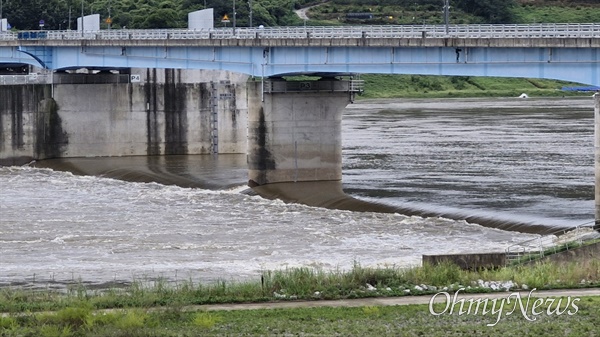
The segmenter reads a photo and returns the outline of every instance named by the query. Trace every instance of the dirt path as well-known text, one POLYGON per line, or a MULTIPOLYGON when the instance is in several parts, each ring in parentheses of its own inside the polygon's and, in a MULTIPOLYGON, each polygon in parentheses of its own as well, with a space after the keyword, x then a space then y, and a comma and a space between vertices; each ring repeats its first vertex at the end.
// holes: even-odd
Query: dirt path
POLYGON ((295 10, 296 16, 297 14, 299 18, 303 20, 307 20, 311 19, 307 16, 307 11, 313 8, 321 5, 326 3, 328 2, 325 2, 318 4, 302 8, 295 10))
MULTIPOLYGON (((294 301, 258 303, 236 304, 225 304, 203 305, 186 307, 186 310, 194 311, 205 310, 210 311, 227 310, 281 309, 292 308, 338 307, 388 306, 423 304, 429 304, 433 296, 431 295, 425 295, 422 296, 384 297, 359 299, 337 300, 294 301)), ((557 290, 529 291, 519 291, 521 298, 526 300, 531 291, 531 297, 541 298, 554 297, 569 297, 574 298, 588 296, 600 296, 600 288, 589 288, 587 289, 557 290)), ((484 299, 505 298, 517 292, 498 292, 496 293, 468 294, 460 293, 457 299, 484 299)), ((435 297, 435 303, 443 303, 448 298, 442 294, 435 297)), ((449 296, 453 298, 453 293, 449 296)))
MULTIPOLYGON (((429 304, 432 299, 433 295, 425 295, 421 296, 385 297, 356 299, 336 300, 291 301, 256 303, 228 304, 218 304, 186 306, 181 309, 188 312, 205 311, 221 311, 244 310, 271 309, 312 308, 323 307, 355 307, 378 306, 389 306, 410 305, 429 304)), ((588 296, 600 296, 600 288, 588 288, 586 289, 546 290, 539 291, 535 290, 523 291, 518 292, 523 301, 526 301, 530 293, 532 297, 538 298, 559 297, 570 297, 573 299, 588 296)), ((460 293, 456 300, 483 299, 507 298, 510 296, 514 301, 517 291, 513 292, 504 292, 473 294, 460 293)), ((448 297, 443 294, 435 296, 434 303, 443 303, 448 301, 448 297)), ((104 309, 97 312, 108 312, 121 309, 104 309)), ((8 313, 0 313, 0 317, 6 317, 12 315, 8 313)), ((164 307, 155 307, 148 310, 164 310, 164 307)), ((449 294, 449 299, 454 301, 454 294, 449 294)))

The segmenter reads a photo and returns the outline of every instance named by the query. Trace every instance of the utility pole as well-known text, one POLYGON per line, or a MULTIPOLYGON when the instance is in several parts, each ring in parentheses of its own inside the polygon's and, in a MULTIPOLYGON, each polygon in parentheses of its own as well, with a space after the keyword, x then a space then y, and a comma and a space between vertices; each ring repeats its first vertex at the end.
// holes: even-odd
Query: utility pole
POLYGON ((3 31, 3 24, 2 26, 3 20, 2 22, 3 18, 3 0, 0 0, 0 32, 3 31))
POLYGON ((450 8, 449 4, 449 0, 445 0, 444 10, 444 14, 445 30, 446 34, 450 33, 449 32, 449 8, 450 8))
POLYGON ((81 0, 81 33, 82 38, 84 35, 84 0, 81 0))
POLYGON ((233 35, 237 34, 236 33, 236 0, 233 0, 233 35))
POLYGON ((109 0, 108 7, 108 17, 107 22, 108 26, 108 30, 111 30, 112 23, 111 12, 111 0, 109 0))
POLYGON ((249 7, 249 27, 253 27, 253 17, 252 4, 252 0, 250 0, 248 1, 249 7))

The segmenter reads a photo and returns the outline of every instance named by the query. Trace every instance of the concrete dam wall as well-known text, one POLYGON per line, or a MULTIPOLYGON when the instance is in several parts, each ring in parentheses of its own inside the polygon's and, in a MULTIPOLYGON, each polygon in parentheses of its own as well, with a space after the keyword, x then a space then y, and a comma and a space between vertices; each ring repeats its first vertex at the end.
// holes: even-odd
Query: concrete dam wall
POLYGON ((19 165, 35 160, 50 158, 185 154, 246 153, 247 143, 247 117, 246 76, 226 72, 141 69, 131 69, 131 76, 125 75, 126 81, 121 81, 124 75, 112 74, 53 74, 51 81, 8 85, 0 85, 0 165, 19 165))

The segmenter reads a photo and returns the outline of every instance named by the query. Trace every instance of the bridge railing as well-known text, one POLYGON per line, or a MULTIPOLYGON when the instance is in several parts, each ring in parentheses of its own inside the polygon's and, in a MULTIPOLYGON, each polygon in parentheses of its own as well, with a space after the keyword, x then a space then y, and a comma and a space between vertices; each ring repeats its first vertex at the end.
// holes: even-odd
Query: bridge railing
POLYGON ((366 26, 349 26, 327 27, 315 26, 251 28, 246 27, 232 28, 222 28, 198 30, 177 29, 143 30, 120 29, 91 31, 42 31, 20 32, 0 32, 0 40, 157 40, 176 39, 180 40, 203 39, 297 39, 301 38, 322 39, 375 38, 546 38, 600 38, 600 23, 576 24, 547 24, 524 24, 503 25, 493 25, 489 24, 475 25, 414 25, 366 26))
POLYGON ((44 74, 32 73, 30 74, 0 75, 0 85, 18 85, 41 84, 112 84, 116 83, 119 84, 130 83, 130 76, 127 74, 51 74, 44 74))

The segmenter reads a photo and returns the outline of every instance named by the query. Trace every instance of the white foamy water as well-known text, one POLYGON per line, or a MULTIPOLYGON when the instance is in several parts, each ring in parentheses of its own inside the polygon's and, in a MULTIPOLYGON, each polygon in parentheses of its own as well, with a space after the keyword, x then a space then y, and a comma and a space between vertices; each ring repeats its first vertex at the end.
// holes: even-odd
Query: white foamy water
POLYGON ((135 183, 27 167, 0 167, 0 284, 58 282, 80 281, 98 284, 115 281, 127 281, 147 277, 202 280, 258 278, 262 270, 301 266, 348 269, 355 261, 364 266, 407 266, 420 264, 422 254, 504 251, 507 245, 536 237, 532 235, 503 231, 447 219, 410 217, 397 214, 364 213, 323 209, 284 203, 241 194, 234 189, 224 192, 162 185, 154 183, 135 183))

